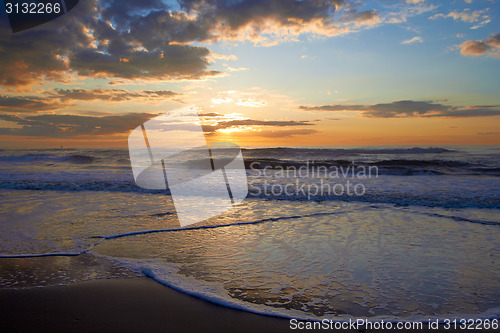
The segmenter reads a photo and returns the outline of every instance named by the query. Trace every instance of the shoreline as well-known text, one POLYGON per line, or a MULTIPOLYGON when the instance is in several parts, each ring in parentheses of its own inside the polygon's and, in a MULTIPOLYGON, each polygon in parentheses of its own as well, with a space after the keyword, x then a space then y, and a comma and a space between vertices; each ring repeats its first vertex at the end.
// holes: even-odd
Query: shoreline
MULTIPOLYGON (((379 332, 383 330, 343 330, 323 329, 319 330, 291 329, 289 319, 252 313, 215 304, 162 285, 147 277, 137 277, 118 279, 99 279, 62 286, 38 287, 23 289, 0 289, 0 332, 152 332, 292 332, 296 331, 319 332, 329 331, 352 332, 379 332)), ((442 327, 431 332, 466 332, 469 330, 446 330, 442 327)), ((424 328, 419 330, 404 330, 406 332, 424 332, 429 330, 424 328)), ((383 332, 400 332, 404 331, 392 329, 383 332)), ((478 330, 482 332, 498 332, 495 330, 478 330)))
POLYGON ((147 277, 137 277, 137 278, 92 280, 63 286, 38 287, 25 289, 0 289, 0 332, 140 332, 246 332, 264 331, 277 332, 290 332, 288 319, 261 315, 220 306, 166 287, 147 277))

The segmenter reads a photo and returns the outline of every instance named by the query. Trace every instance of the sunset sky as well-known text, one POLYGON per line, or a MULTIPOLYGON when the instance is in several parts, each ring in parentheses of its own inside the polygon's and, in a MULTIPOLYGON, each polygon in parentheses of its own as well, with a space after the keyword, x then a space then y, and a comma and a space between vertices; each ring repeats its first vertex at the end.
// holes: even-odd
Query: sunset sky
POLYGON ((267 0, 248 1, 196 0, 163 1, 159 0, 81 0, 75 8, 59 18, 35 28, 13 34, 3 6, 0 22, 0 143, 2 147, 105 146, 126 146, 128 133, 143 122, 161 113, 191 104, 201 107, 207 139, 215 141, 225 140, 245 145, 407 145, 500 144, 500 4, 493 0, 436 1, 432 0, 329 1, 267 0))

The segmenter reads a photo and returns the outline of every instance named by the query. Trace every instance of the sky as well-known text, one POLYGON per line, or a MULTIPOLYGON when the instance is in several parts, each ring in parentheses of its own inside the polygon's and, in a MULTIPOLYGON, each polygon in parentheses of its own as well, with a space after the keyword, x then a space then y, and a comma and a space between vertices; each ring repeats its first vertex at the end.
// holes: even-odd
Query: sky
POLYGON ((207 141, 230 141, 244 146, 263 145, 439 145, 500 144, 500 4, 493 0, 387 0, 371 1, 327 0, 238 0, 234 1, 212 0, 80 0, 74 9, 54 20, 23 32, 13 33, 3 6, 0 18, 0 146, 4 148, 25 147, 78 147, 107 146, 126 147, 129 132, 149 119, 168 111, 192 104, 198 106, 207 141))

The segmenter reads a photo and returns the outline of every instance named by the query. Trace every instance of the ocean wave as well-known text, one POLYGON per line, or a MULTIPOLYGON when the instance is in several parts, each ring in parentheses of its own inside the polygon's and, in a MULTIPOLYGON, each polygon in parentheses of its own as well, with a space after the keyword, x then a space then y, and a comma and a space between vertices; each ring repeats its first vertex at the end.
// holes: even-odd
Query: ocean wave
POLYGON ((381 175, 398 175, 402 176, 415 175, 455 175, 459 174, 468 175, 487 175, 500 176, 500 168, 485 166, 479 163, 473 163, 461 161, 445 160, 434 159, 430 160, 406 159, 394 159, 375 161, 359 161, 342 159, 324 160, 286 160, 275 158, 248 158, 244 160, 246 169, 261 170, 265 169, 288 170, 297 170, 301 169, 316 170, 320 172, 327 172, 342 169, 346 172, 356 172, 365 170, 371 167, 377 167, 377 172, 381 175))
POLYGON ((25 190, 37 190, 41 191, 45 190, 54 191, 95 191, 118 192, 156 193, 169 194, 168 190, 151 190, 138 187, 133 180, 117 180, 109 181, 88 179, 75 181, 67 180, 26 180, 0 180, 0 188, 6 189, 25 190))
MULTIPOLYGON (((378 186, 370 187, 370 184, 366 184, 366 193, 360 196, 344 192, 339 195, 332 193, 322 193, 310 195, 307 189, 309 185, 313 187, 311 191, 317 189, 315 183, 304 185, 305 192, 295 191, 300 185, 290 193, 273 193, 272 184, 253 184, 247 198, 280 201, 313 201, 317 202, 328 201, 353 202, 386 203, 393 204, 397 206, 420 206, 454 208, 491 208, 496 209, 500 208, 500 196, 491 192, 481 193, 472 193, 466 188, 449 189, 445 192, 438 192, 431 190, 425 191, 419 186, 407 187, 401 186, 390 189, 378 186)), ((48 191, 65 191, 74 192, 83 191, 139 193, 165 195, 170 195, 169 190, 151 190, 138 187, 133 180, 122 180, 117 181, 101 180, 81 180, 77 182, 72 181, 0 180, 0 189, 48 191)))
POLYGON ((13 155, 8 155, 0 156, 0 162, 17 163, 25 163, 34 162, 39 163, 43 162, 58 163, 65 162, 63 163, 84 164, 89 164, 99 159, 94 156, 87 155, 73 154, 63 156, 55 154, 49 154, 43 153, 35 154, 29 153, 31 154, 13 155))
POLYGON ((30 154, 14 155, 8 155, 0 156, 0 162, 14 162, 12 163, 21 162, 51 162, 60 160, 61 156, 53 154, 37 153, 39 154, 33 153, 28 153, 30 154))
POLYGON ((88 164, 92 163, 97 159, 93 156, 83 155, 70 155, 72 156, 65 157, 61 159, 61 161, 70 163, 79 164, 88 164))
POLYGON ((243 152, 251 153, 255 154, 260 152, 273 153, 291 153, 291 155, 295 155, 300 152, 305 153, 314 153, 312 152, 326 153, 338 155, 376 154, 431 154, 452 153, 458 151, 449 149, 437 147, 423 148, 418 147, 406 148, 302 148, 280 147, 275 147, 273 148, 244 148, 243 152))

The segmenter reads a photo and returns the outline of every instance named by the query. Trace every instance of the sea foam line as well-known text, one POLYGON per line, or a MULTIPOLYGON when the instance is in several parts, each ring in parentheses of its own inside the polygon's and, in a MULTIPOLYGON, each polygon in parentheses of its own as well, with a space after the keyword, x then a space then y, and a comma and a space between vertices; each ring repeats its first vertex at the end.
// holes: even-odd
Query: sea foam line
POLYGON ((457 216, 453 216, 436 213, 420 212, 416 211, 412 211, 412 213, 429 216, 434 217, 438 217, 447 218, 455 221, 462 222, 466 222, 485 225, 491 225, 500 226, 500 222, 471 219, 466 218, 457 216))
POLYGON ((81 252, 53 253, 6 255, 0 255, 0 259, 5 258, 35 258, 40 257, 63 256, 71 257, 90 252, 92 248, 98 245, 102 242, 106 240, 120 238, 130 236, 142 235, 146 234, 168 232, 175 232, 187 230, 191 230, 210 229, 226 227, 242 225, 246 225, 257 224, 267 222, 272 222, 282 220, 302 218, 318 216, 324 216, 342 213, 347 213, 347 211, 338 211, 334 212, 329 212, 290 216, 270 218, 246 222, 241 222, 219 225, 198 226, 194 227, 161 229, 147 230, 126 233, 104 236, 94 236, 91 238, 99 238, 98 242, 92 244, 87 248, 81 252))
MULTIPOLYGON (((240 222, 218 225, 211 225, 179 228, 159 229, 147 230, 132 232, 103 236, 94 236, 91 238, 99 238, 99 241, 91 245, 86 249, 80 252, 58 253, 27 254, 11 255, 0 255, 0 258, 33 258, 40 257, 63 256, 76 256, 90 252, 92 248, 98 245, 105 240, 114 239, 131 236, 144 235, 153 233, 176 232, 190 230, 196 230, 222 228, 226 227, 258 224, 268 222, 273 222, 281 220, 295 219, 302 218, 343 214, 352 212, 354 210, 350 210, 346 211, 340 211, 317 213, 302 215, 298 215, 288 216, 269 218, 246 222, 240 222)), ((447 218, 455 221, 472 223, 486 225, 491 225, 500 226, 500 222, 477 220, 465 218, 457 216, 453 216, 435 213, 412 211, 412 213, 435 217, 447 218)), ((158 214, 153 214, 154 216, 159 215, 166 215, 171 213, 162 213, 158 214)), ((373 208, 379 208, 375 206, 370 206, 373 208)))
POLYGON ((270 218, 252 221, 246 222, 238 222, 220 225, 214 225, 200 226, 180 228, 158 229, 125 233, 113 235, 106 236, 102 236, 105 240, 118 238, 130 236, 140 235, 153 233, 170 232, 175 232, 180 231, 191 230, 210 229, 244 225, 249 225, 258 224, 266 222, 272 222, 282 220, 294 219, 312 217, 321 216, 325 216, 337 214, 343 214, 348 213, 353 211, 343 211, 329 212, 290 216, 270 218))
POLYGON ((94 238, 100 238, 100 239, 97 243, 92 244, 84 250, 80 252, 52 253, 32 254, 28 254, 6 255, 0 255, 0 259, 9 258, 13 259, 18 258, 30 258, 47 257, 60 256, 69 257, 73 257, 78 256, 82 254, 89 253, 92 248, 98 245, 103 241, 106 239, 103 237, 91 237, 94 238))

